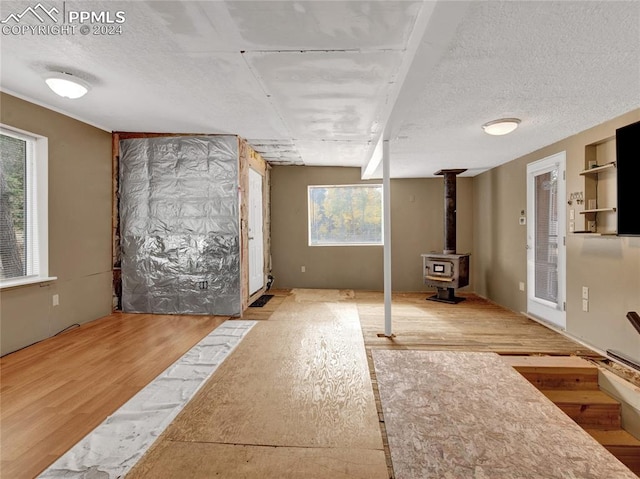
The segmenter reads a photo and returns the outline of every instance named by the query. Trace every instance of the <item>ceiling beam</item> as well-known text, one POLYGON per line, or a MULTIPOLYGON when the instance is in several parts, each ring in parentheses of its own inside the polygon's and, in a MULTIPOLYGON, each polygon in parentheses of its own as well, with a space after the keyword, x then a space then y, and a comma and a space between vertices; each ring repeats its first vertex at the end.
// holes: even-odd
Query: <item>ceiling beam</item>
POLYGON ((409 39, 394 91, 387 101, 386 108, 382 116, 381 127, 377 138, 371 145, 368 160, 362 168, 361 179, 382 178, 382 140, 394 140, 399 132, 406 114, 428 84, 429 76, 449 47, 459 25, 472 3, 467 1, 454 2, 440 0, 436 2, 426 0, 423 4, 409 39))

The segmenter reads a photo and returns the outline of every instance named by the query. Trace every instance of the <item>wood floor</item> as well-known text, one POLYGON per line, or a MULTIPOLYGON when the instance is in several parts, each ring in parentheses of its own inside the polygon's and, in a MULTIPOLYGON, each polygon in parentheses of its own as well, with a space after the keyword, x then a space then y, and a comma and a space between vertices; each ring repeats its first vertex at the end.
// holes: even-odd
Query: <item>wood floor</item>
MULTIPOLYGON (((311 371, 323 371, 322 365, 313 361, 338 361, 357 345, 344 343, 320 359, 312 354, 318 347, 313 338, 333 333, 364 341, 368 354, 373 349, 424 349, 490 351, 509 354, 543 353, 554 355, 578 354, 593 358, 593 352, 534 322, 473 295, 457 306, 425 301, 426 295, 404 294, 394 296, 394 339, 377 337, 383 330, 382 293, 339 291, 294 290, 296 294, 278 290, 265 309, 251 308, 245 318, 263 320, 246 339, 248 346, 233 353, 243 364, 225 372, 225 362, 210 381, 225 387, 209 396, 217 401, 216 407, 194 400, 197 408, 215 408, 208 413, 230 412, 230 404, 236 402, 249 414, 245 421, 232 424, 218 417, 205 427, 199 422, 182 415, 171 433, 171 440, 151 451, 150 457, 166 446, 198 456, 198 448, 207 450, 221 461, 218 465, 207 465, 209 477, 213 476, 237 454, 266 468, 273 467, 269 455, 297 470, 312 461, 319 461, 311 451, 304 452, 312 435, 302 432, 295 422, 286 424, 292 431, 286 441, 276 442, 285 430, 278 426, 278 414, 269 423, 265 412, 251 407, 267 400, 279 408, 267 413, 280 413, 291 398, 281 391, 293 379, 302 382, 311 371), (195 445, 192 434, 207 435, 212 423, 220 429, 211 446, 195 445), (362 329, 345 326, 344 316, 359 316, 362 329), (305 333, 299 325, 327 316, 334 319, 319 322, 305 333), (234 449, 226 442, 254 443, 259 445, 234 449), (289 357, 275 373, 267 367, 289 357)), ((226 318, 161 316, 115 314, 0 359, 1 376, 0 453, 0 476, 13 478, 34 477, 82 437, 226 318)), ((361 438, 343 447, 357 447, 368 463, 380 463, 379 449, 361 438)), ((327 470, 346 459, 335 447, 333 457, 324 459, 327 470)), ((141 476, 155 468, 153 461, 135 472, 141 476)), ((322 408, 316 405, 308 413, 324 418, 322 408)), ((309 391, 298 388, 299 397, 309 401, 309 391)), ((318 441, 343 439, 320 434, 318 441)), ((276 467, 271 477, 287 477, 276 467)), ((309 377, 337 384, 331 377, 309 377)), ((324 390, 317 390, 319 405, 324 390)))
POLYGON ((466 350, 504 354, 523 354, 576 355, 590 357, 601 357, 589 349, 525 317, 472 294, 459 294, 467 299, 455 305, 424 300, 428 294, 394 294, 392 313, 394 338, 378 337, 384 330, 384 305, 381 293, 356 292, 355 297, 367 348, 429 350, 466 350))
POLYGON ((6 356, 0 359, 0 477, 16 479, 34 477, 42 471, 194 345, 228 317, 168 316, 137 314, 113 314, 6 356))

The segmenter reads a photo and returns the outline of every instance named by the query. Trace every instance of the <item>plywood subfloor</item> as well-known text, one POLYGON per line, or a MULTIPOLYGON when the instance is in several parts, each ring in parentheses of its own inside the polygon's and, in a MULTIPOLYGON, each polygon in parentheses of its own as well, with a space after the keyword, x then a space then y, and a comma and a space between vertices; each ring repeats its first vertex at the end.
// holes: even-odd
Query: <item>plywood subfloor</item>
MULTIPOLYGON (((247 349, 235 351, 240 359, 228 372, 219 371, 213 379, 222 389, 205 393, 219 404, 215 407, 206 401, 197 402, 193 418, 182 417, 172 439, 162 438, 167 457, 152 450, 137 474, 148 477, 172 476, 168 471, 185 470, 187 463, 201 460, 204 474, 233 461, 242 472, 247 460, 268 477, 277 468, 267 456, 283 461, 278 477, 289 469, 291 477, 307 477, 307 464, 325 464, 330 478, 353 472, 352 477, 390 477, 394 471, 383 472, 385 460, 379 440, 368 433, 384 431, 384 424, 374 428, 376 409, 371 406, 371 385, 362 362, 364 356, 363 335, 369 359, 373 350, 384 349, 428 349, 490 351, 509 354, 594 355, 591 351, 534 322, 473 295, 457 306, 425 301, 426 294, 394 294, 394 340, 377 337, 384 325, 382 293, 355 292, 347 290, 295 290, 277 292, 266 308, 252 308, 259 317, 244 316, 248 319, 263 319, 248 338, 247 349), (250 446, 197 443, 215 428, 215 440, 256 442, 250 446), (234 414, 238 421, 205 416, 219 412, 234 414), (313 456, 313 449, 324 451, 323 462, 313 456), (341 413, 340 394, 349 417, 341 413), (270 443, 279 439, 277 454, 270 443), (348 445, 348 461, 341 451, 348 445), (362 427, 351 417, 366 421, 362 427), (220 458, 221 464, 211 460, 212 455, 220 458), (361 469, 362 462, 372 467, 361 469)), ((2 359, 2 431, 0 477, 32 477, 38 473, 226 318, 131 315, 114 315, 2 359)), ((372 363, 370 372, 374 390, 377 386, 372 363)))
POLYGON ((249 478, 272 479, 294 478, 315 479, 386 479, 384 456, 381 451, 366 449, 307 448, 260 446, 164 441, 155 449, 126 478, 141 477, 157 479, 172 478, 207 479, 218 477, 229 479, 245 479, 249 478))
MULTIPOLYGON (((518 354, 578 355, 596 358, 601 357, 589 349, 521 315, 508 310, 473 294, 457 294, 465 297, 465 301, 455 305, 426 301, 430 293, 398 293, 393 295, 392 316, 393 338, 379 337, 384 330, 384 298, 381 292, 354 291, 353 301, 357 304, 367 352, 378 412, 382 411, 376 375, 371 354, 378 349, 419 350, 489 351, 507 355, 518 354)), ((394 476, 385 423, 381 424, 390 478, 394 476)))
POLYGON ((427 293, 395 294, 393 298, 392 316, 394 338, 378 337, 384 330, 384 306, 382 293, 355 292, 355 297, 367 348, 426 350, 457 350, 490 351, 502 354, 529 354, 578 355, 588 357, 601 357, 589 349, 525 317, 472 294, 463 294, 466 300, 456 305, 426 301, 427 293))
POLYGON ((454 478, 490 478, 513 479, 526 477, 599 479, 604 478, 631 479, 637 477, 514 370, 493 353, 429 351, 374 350, 373 358, 394 470, 396 479, 411 479, 421 477, 454 478))
MULTIPOLYGON (((202 465, 190 472, 189 477, 210 477, 220 470, 231 471, 232 477, 277 477, 281 478, 324 477, 388 478, 376 408, 356 306, 348 302, 327 302, 316 296, 317 301, 299 302, 293 294, 284 300, 268 321, 258 323, 233 353, 170 426, 152 449, 131 472, 128 477, 161 477, 171 466, 162 464, 185 464, 195 461, 202 465)), ((325 299, 337 299, 330 295, 325 299)))
POLYGON ((34 477, 48 466, 222 322, 228 317, 168 316, 140 314, 113 314, 4 357, 0 359, 1 382, 0 437, 0 476, 14 479, 34 477))

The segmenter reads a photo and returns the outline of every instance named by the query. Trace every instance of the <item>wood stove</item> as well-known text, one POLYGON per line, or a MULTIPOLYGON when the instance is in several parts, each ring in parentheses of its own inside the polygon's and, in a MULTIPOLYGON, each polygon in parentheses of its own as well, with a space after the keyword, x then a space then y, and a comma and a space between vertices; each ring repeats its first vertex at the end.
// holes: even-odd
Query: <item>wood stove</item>
POLYGON ((433 253, 421 255, 423 259, 423 276, 424 284, 437 289, 437 294, 426 299, 430 300, 455 304, 465 299, 455 296, 455 289, 469 285, 469 254, 456 254, 456 176, 467 169, 438 170, 435 174, 444 176, 444 197, 445 217, 444 240, 444 252, 440 254, 433 253))

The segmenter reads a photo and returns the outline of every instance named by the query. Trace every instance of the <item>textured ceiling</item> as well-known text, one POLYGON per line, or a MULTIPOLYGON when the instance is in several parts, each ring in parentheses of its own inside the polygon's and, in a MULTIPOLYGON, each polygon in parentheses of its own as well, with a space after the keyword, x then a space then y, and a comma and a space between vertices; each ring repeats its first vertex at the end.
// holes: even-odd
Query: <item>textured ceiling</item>
MULTIPOLYGON (((63 112, 108 130, 189 133, 229 133, 242 135, 271 162, 286 164, 366 166, 380 135, 390 138, 391 172, 394 177, 430 176, 441 168, 469 168, 467 176, 481 172, 640 106, 640 2, 525 1, 301 1, 219 1, 211 2, 165 1, 105 2, 41 1, 46 8, 126 12, 121 35, 1 35, 0 85, 3 90, 63 112), (92 90, 80 100, 57 98, 42 82, 47 70, 66 70, 91 82, 92 90), (499 117, 521 117, 521 128, 506 137, 488 137, 479 126, 499 117)), ((0 21, 24 10, 35 2, 0 2, 0 21)), ((19 22, 40 24, 27 15, 19 22)))

